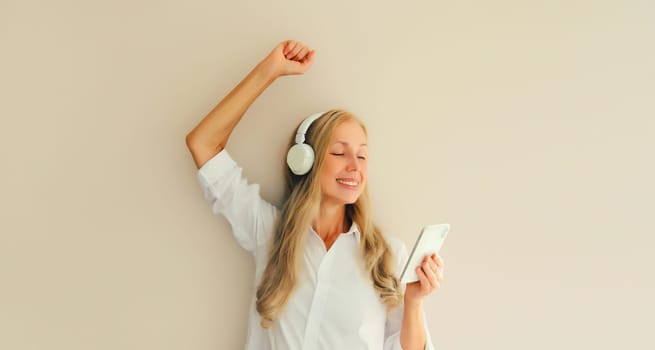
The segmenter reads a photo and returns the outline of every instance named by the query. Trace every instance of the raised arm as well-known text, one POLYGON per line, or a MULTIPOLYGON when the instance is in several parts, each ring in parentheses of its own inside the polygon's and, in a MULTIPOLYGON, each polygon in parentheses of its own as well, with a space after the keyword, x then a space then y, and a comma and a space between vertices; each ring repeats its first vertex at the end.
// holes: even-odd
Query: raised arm
POLYGON ((210 159, 224 148, 234 128, 257 97, 276 79, 281 76, 303 74, 313 64, 315 52, 299 41, 287 40, 280 43, 260 62, 253 68, 247 76, 204 117, 196 127, 186 135, 186 144, 192 155, 195 164, 198 169, 210 159))

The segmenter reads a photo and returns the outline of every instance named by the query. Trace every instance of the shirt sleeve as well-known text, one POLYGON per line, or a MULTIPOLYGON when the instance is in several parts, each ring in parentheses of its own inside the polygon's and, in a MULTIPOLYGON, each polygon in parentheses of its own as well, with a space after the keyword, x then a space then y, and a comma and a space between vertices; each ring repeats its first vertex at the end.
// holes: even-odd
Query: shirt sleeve
MULTIPOLYGON (((392 309, 387 317, 385 329, 385 333, 384 350, 403 350, 400 341, 400 333, 402 326, 404 307, 403 302, 397 308, 392 309)), ((401 272, 408 258, 408 253, 405 244, 401 240, 400 247, 396 253, 398 264, 396 270, 401 272)), ((428 327, 425 311, 422 309, 422 314, 424 322, 424 327, 426 342, 425 350, 435 350, 428 327)), ((403 284, 403 291, 405 287, 403 284)))
POLYGON ((273 225, 277 212, 277 208, 261 198, 258 184, 248 184, 247 180, 242 176, 242 170, 231 157, 227 151, 223 149, 198 169, 197 177, 206 199, 211 205, 212 212, 217 215, 222 214, 228 221, 232 228, 234 236, 240 246, 254 255, 258 246, 266 242, 272 232, 273 225))

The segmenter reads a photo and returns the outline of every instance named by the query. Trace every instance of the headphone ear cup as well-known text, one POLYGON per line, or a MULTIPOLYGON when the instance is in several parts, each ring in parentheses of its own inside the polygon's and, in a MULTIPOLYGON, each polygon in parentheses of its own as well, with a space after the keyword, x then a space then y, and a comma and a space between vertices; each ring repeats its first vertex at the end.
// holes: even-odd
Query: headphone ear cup
POLYGON ((287 154, 287 164, 292 172, 297 175, 303 175, 307 173, 311 170, 314 160, 314 152, 311 146, 303 143, 304 144, 296 144, 292 146, 289 150, 287 154))

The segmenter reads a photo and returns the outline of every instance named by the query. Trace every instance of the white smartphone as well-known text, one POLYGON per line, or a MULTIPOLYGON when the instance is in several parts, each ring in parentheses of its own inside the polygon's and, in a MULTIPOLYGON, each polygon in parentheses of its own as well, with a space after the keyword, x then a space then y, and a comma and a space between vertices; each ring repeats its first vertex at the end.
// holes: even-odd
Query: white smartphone
POLYGON ((450 229, 450 224, 439 224, 437 225, 428 225, 423 228, 410 254, 401 274, 400 281, 401 284, 411 283, 419 280, 416 270, 422 263, 424 257, 438 252, 447 236, 450 229))

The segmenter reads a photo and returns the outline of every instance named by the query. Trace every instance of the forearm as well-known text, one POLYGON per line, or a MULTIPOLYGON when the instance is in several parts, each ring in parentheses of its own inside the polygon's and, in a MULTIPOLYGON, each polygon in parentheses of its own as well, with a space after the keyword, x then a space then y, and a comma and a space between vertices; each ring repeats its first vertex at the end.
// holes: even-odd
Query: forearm
POLYGON ((313 64, 314 51, 297 41, 287 40, 280 43, 258 64, 249 73, 232 91, 219 102, 212 110, 186 137, 186 144, 192 155, 195 164, 199 169, 209 160, 224 148, 232 131, 256 98, 279 76, 303 74, 313 64))
POLYGON ((213 108, 210 112, 187 136, 187 143, 189 147, 200 147, 216 149, 220 149, 224 148, 227 141, 234 128, 254 101, 276 78, 275 74, 264 64, 265 60, 251 70, 247 76, 226 96, 213 108))
POLYGON ((400 341, 401 345, 404 350, 421 350, 425 349, 426 339, 424 327, 424 322, 422 312, 422 302, 408 302, 406 299, 404 303, 404 308, 402 326, 400 334, 400 341))

